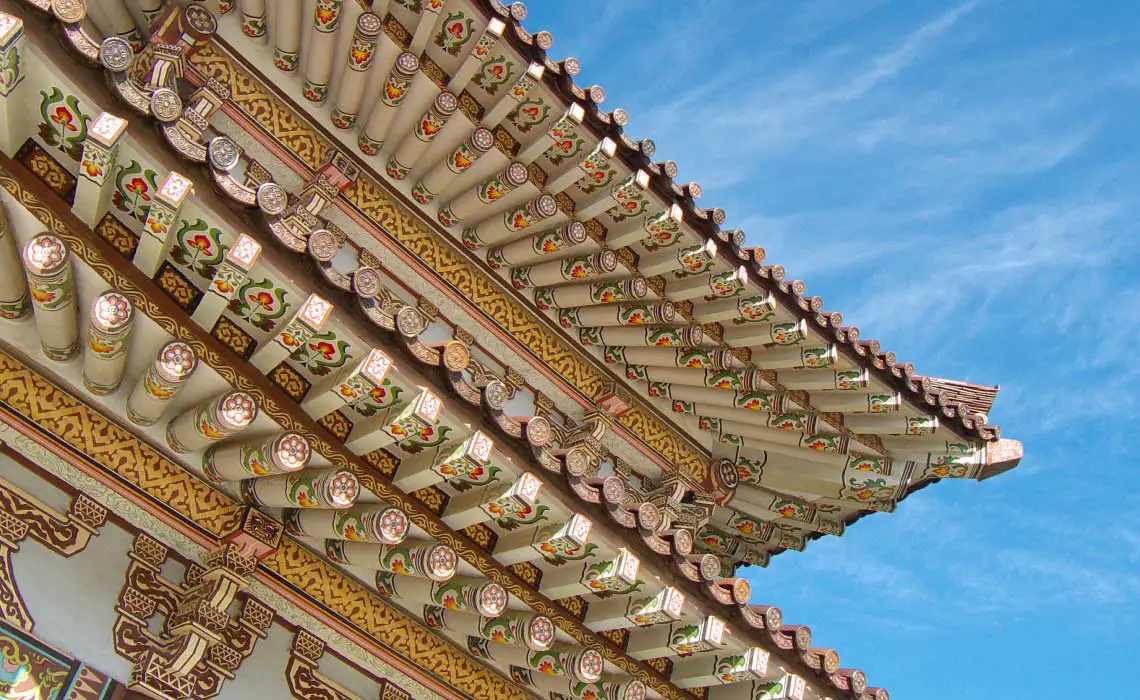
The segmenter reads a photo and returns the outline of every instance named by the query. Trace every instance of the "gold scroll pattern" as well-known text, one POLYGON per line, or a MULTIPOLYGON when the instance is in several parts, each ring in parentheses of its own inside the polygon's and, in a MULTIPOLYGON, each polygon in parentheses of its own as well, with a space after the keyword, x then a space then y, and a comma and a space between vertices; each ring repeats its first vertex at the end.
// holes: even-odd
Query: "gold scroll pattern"
MULTIPOLYGON (((538 613, 546 616, 580 643, 598 649, 611 662, 671 700, 686 700, 691 697, 666 681, 641 662, 630 659, 623 651, 582 625, 578 619, 530 587, 479 547, 452 531, 418 501, 399 490, 363 460, 350 458, 346 450, 329 442, 289 412, 245 375, 238 372, 229 359, 198 338, 185 323, 166 314, 153 298, 123 274, 118 267, 107 264, 98 253, 8 173, 0 169, 0 184, 57 236, 66 242, 70 250, 166 332, 192 346, 200 361, 213 369, 223 380, 253 396, 263 414, 272 418, 281 428, 302 433, 315 451, 327 458, 333 467, 350 470, 358 477, 361 486, 375 492, 382 500, 406 512, 410 520, 433 538, 455 549, 459 555, 538 613)), ((118 463, 112 470, 141 486, 149 495, 173 506, 180 515, 206 526, 193 515, 205 518, 216 509, 206 508, 192 495, 202 488, 204 501, 220 500, 227 508, 213 519, 226 523, 218 529, 206 528, 218 535, 235 530, 243 510, 160 456, 162 463, 180 474, 181 493, 162 481, 118 463)), ((12 375, 29 375, 81 408, 84 415, 95 413, 86 406, 20 365, 17 361, 0 353, 0 357, 13 366, 12 375)), ((312 594, 331 595, 335 592, 327 583, 334 572, 330 568, 309 586, 312 594)), ((99 415, 96 420, 115 428, 139 449, 154 451, 99 415)), ((433 636, 425 631, 412 645, 413 660, 415 651, 433 636)), ((0 384, 5 383, 4 361, 0 360, 0 384)), ((385 605, 377 597, 371 605, 385 605)), ((339 612, 348 620, 347 612, 339 612)))
POLYGON ((140 442, 129 432, 61 390, 8 355, 0 352, 0 403, 38 425, 80 454, 84 454, 101 467, 138 487, 172 510, 198 523, 216 536, 231 531, 240 523, 241 508, 227 501, 221 494, 212 491, 201 498, 190 498, 188 494, 197 480, 147 444, 140 442))
POLYGON ((208 44, 192 54, 191 63, 204 75, 214 77, 230 87, 232 103, 273 136, 292 153, 314 171, 328 158, 333 146, 324 138, 315 132, 290 109, 284 108, 268 90, 247 71, 238 69, 212 45, 208 44))
MULTIPOLYGON (((532 312, 506 294, 487 276, 406 208, 392 200, 379 182, 362 170, 355 182, 342 196, 363 215, 413 254, 463 297, 470 300, 485 317, 492 321, 584 396, 593 399, 607 379, 565 341, 547 330, 532 312)), ((310 169, 318 168, 332 151, 333 145, 261 85, 259 81, 211 44, 192 55, 190 62, 201 74, 231 86, 233 104, 310 169)), ((682 469, 699 482, 704 482, 708 475, 709 457, 644 407, 636 404, 616 421, 633 436, 655 451, 668 463, 682 469)))

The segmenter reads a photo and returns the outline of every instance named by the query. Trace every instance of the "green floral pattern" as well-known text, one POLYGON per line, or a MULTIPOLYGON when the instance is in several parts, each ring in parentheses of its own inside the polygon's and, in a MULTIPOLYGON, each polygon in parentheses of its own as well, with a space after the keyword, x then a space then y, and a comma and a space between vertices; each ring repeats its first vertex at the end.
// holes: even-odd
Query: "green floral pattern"
POLYGON ((80 161, 83 145, 91 118, 82 111, 79 100, 76 96, 63 93, 59 87, 52 86, 50 93, 41 91, 40 113, 42 118, 39 128, 39 134, 44 143, 57 149, 68 155, 72 160, 80 161))
POLYGON ((193 222, 183 220, 181 226, 175 234, 174 243, 170 251, 171 258, 179 265, 191 270, 207 281, 212 280, 228 247, 221 242, 221 230, 210 226, 205 220, 199 218, 193 222))
POLYGON ((275 330, 278 321, 285 315, 289 308, 287 301, 287 291, 275 285, 269 278, 258 281, 249 280, 245 282, 229 305, 229 310, 255 328, 267 332, 275 330))
POLYGON ((116 171, 115 190, 112 194, 112 204, 119 210, 140 222, 145 221, 150 210, 154 196, 158 189, 157 174, 154 170, 144 167, 137 161, 132 159, 129 163, 119 166, 116 171))

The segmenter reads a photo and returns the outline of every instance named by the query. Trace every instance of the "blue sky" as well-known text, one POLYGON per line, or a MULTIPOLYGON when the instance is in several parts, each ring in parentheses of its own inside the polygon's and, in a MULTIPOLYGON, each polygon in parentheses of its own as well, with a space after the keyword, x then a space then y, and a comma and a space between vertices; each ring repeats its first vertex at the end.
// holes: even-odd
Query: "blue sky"
POLYGON ((584 66, 578 83, 605 87, 608 107, 628 110, 631 135, 655 140, 659 158, 678 161, 681 181, 696 180, 705 188, 702 204, 726 209, 729 228, 739 228, 835 311, 921 372, 1003 386, 992 420, 1026 445, 1022 467, 990 482, 944 482, 905 501, 896 514, 869 517, 845 534, 775 558, 769 569, 753 571, 753 601, 780 605, 789 621, 811 624, 818 644, 838 648, 845 667, 860 667, 898 699, 1029 698, 1065 693, 1121 698, 1120 682, 1140 649, 1140 535, 1137 466, 1128 453, 1140 392, 1140 371, 1133 348, 1140 326, 1140 150, 1140 7, 1134 3, 1019 0, 968 2, 849 0, 746 2, 532 1, 527 28, 554 32, 556 56, 577 56, 584 66))

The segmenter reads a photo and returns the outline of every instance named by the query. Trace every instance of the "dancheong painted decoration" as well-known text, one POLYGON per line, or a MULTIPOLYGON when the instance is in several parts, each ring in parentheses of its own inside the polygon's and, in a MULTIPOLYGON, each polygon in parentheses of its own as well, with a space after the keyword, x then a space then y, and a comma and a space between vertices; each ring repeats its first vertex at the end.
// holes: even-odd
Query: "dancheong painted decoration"
POLYGON ((760 570, 783 551, 802 551, 944 478, 984 480, 1017 466, 1023 450, 987 420, 997 389, 926 376, 852 327, 726 223, 725 211, 699 206, 700 184, 676 182, 677 164, 659 159, 622 110, 607 111, 602 87, 577 85, 578 60, 554 57, 552 35, 524 29, 525 6, 488 0, 192 0, 0 0, 0 648, 0 697, 182 700, 244 697, 547 700, 885 700, 890 696, 775 607, 783 581, 760 570))

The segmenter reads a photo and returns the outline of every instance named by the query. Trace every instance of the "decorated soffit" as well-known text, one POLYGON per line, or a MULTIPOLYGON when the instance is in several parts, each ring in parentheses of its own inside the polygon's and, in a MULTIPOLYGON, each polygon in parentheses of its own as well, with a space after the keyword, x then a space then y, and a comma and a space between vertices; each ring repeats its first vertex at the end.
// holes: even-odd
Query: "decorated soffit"
MULTIPOLYGON (((724 604, 778 669, 793 669, 834 687, 863 694, 861 677, 839 670, 835 652, 810 648, 810 630, 779 625, 777 609, 752 605, 735 569, 843 528, 864 513, 890 509, 912 489, 944 477, 984 478, 1016 464, 1021 447, 954 406, 984 411, 994 397, 983 388, 918 378, 848 328, 739 247, 739 236, 718 230, 720 214, 691 205, 696 186, 664 188, 671 165, 647 167, 652 145, 623 137, 624 114, 600 112, 601 91, 573 86, 574 62, 545 59, 551 38, 522 31, 520 4, 491 13, 462 3, 393 3, 373 17, 355 5, 319 5, 314 26, 298 13, 269 19, 281 32, 259 37, 256 15, 222 17, 217 39, 209 16, 197 11, 156 16, 152 40, 133 61, 130 46, 90 21, 64 21, 65 35, 80 55, 103 64, 122 103, 87 95, 46 69, 34 46, 4 84, 39 110, 14 110, 6 151, 72 208, 111 254, 126 260, 213 344, 262 372, 272 403, 286 397, 313 418, 316 472, 305 490, 282 496, 250 474, 218 479, 234 498, 302 512, 305 497, 320 511, 321 484, 395 505, 411 518, 404 539, 436 537, 461 553, 452 574, 506 582, 528 625, 548 613, 564 644, 605 638, 605 668, 667 696, 725 683, 725 677, 677 668, 640 633, 613 634, 589 614, 608 601, 567 570, 618 565, 628 542, 671 556, 664 568, 650 561, 621 594, 646 594, 665 605, 669 567, 709 593, 681 608, 702 626, 724 604), (489 325, 508 332, 527 353, 503 355, 447 316, 383 251, 395 249, 473 302, 489 325), (188 162, 206 163, 193 190, 178 185, 153 137, 128 138, 95 104, 138 122, 156 118, 169 149, 188 162), (375 348, 391 349, 411 360, 392 362, 359 398, 324 414, 329 386, 365 375, 375 348), (503 363, 528 354, 589 391, 535 391, 534 369, 503 363), (607 450, 611 425, 650 449, 653 459, 607 450), (336 299, 337 310, 306 329, 314 293, 336 299), (269 77, 307 113, 305 119, 259 84, 255 72, 269 77), (471 464, 480 427, 495 435, 494 448, 471 464), (311 58, 326 44, 348 60, 324 67, 311 58), (659 419, 657 409, 678 414, 687 439, 659 419), (327 467, 346 460, 356 481, 330 477, 327 467), (545 591, 583 590, 551 607, 545 591), (932 409, 942 396, 969 396, 970 402, 932 409), (442 390, 450 397, 429 412, 424 396, 442 390), (550 478, 548 488, 522 494, 521 485, 550 478), (287 41, 293 19, 299 38, 291 59, 287 41), (353 459, 350 445, 379 447, 353 459), (523 71, 522 55, 542 57, 523 71), (610 364, 626 376, 609 383, 610 364), (226 54, 238 46, 247 66, 226 54), (249 258, 250 240, 266 253, 249 258)), ((367 568, 354 572, 472 654, 540 689, 546 680, 514 672, 513 652, 492 653, 472 640, 465 622, 418 605, 423 586, 392 590, 367 568)), ((305 539, 306 525, 289 515, 301 541, 353 572, 354 554, 323 539, 305 539)), ((253 434, 296 429, 296 409, 289 409, 253 434)), ((224 361, 206 363, 230 384, 243 375, 224 361)))

